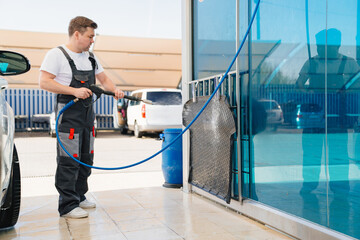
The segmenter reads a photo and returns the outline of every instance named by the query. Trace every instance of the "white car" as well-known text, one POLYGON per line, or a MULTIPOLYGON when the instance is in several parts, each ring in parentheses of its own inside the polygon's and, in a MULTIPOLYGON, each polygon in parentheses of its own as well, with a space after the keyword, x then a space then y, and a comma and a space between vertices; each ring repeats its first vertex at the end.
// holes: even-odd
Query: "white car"
POLYGON ((284 122, 283 112, 280 105, 274 100, 265 99, 262 99, 258 100, 264 107, 267 113, 267 126, 273 127, 276 130, 278 126, 282 125, 284 122))
POLYGON ((151 101, 152 104, 145 103, 141 101, 129 100, 127 108, 127 121, 128 129, 134 132, 135 137, 140 138, 144 133, 155 132, 161 132, 165 129, 170 128, 182 128, 182 101, 181 90, 177 89, 140 89, 132 92, 131 96, 144 100, 151 101))
MULTIPOLYGON (((5 99, 4 91, 7 87, 7 80, 0 78, 0 145, 0 224, 0 228, 8 228, 14 226, 18 219, 20 209, 21 193, 21 182, 19 161, 14 141, 15 124, 13 111, 5 99)), ((30 70, 30 64, 27 58, 20 54, 8 51, 0 51, 0 75, 5 76, 22 74, 30 70)))

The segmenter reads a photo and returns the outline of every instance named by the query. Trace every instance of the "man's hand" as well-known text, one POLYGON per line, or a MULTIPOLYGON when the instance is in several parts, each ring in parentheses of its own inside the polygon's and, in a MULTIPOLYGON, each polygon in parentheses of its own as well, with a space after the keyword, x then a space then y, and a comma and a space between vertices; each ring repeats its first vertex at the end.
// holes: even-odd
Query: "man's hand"
POLYGON ((113 97, 117 100, 124 97, 124 92, 115 86, 115 85, 107 76, 104 72, 102 72, 96 75, 97 80, 101 83, 105 90, 109 91, 114 92, 115 96, 113 97))
POLYGON ((82 87, 83 88, 74 88, 74 93, 73 95, 78 98, 81 99, 85 99, 91 96, 92 95, 92 91, 90 89, 82 87))
POLYGON ((118 88, 116 88, 114 92, 115 94, 115 99, 117 99, 117 100, 124 97, 124 95, 125 95, 123 91, 118 88))

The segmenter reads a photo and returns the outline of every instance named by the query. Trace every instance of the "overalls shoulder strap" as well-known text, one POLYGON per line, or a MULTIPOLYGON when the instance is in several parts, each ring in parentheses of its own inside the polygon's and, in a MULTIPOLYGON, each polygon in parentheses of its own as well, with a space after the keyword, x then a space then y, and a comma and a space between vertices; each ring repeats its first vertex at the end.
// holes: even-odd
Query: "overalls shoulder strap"
POLYGON ((93 53, 91 52, 89 52, 89 59, 91 62, 93 70, 95 70, 95 67, 97 70, 98 66, 96 62, 96 60, 93 53))
POLYGON ((345 65, 347 61, 347 56, 343 55, 341 59, 341 61, 338 72, 340 74, 344 74, 345 65))
POLYGON ((71 68, 73 71, 76 70, 76 66, 74 62, 66 51, 62 46, 58 46, 58 47, 63 53, 67 59, 69 63, 71 68))
MULTIPOLYGON (((72 70, 77 70, 76 67, 76 66, 74 62, 66 51, 62 46, 58 46, 58 47, 63 53, 67 59, 70 65, 72 70)), ((95 68, 98 68, 94 55, 92 52, 89 52, 89 59, 92 65, 92 69, 95 70, 95 68)))
POLYGON ((318 61, 315 57, 311 57, 309 60, 309 73, 312 74, 316 74, 318 70, 317 67, 318 69, 318 65, 317 61, 318 61))

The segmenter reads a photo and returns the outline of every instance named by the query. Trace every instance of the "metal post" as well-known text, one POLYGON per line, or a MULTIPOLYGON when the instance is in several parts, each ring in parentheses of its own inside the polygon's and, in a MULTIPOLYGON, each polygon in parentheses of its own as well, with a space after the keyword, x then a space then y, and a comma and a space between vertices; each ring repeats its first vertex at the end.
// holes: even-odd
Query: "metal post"
MULTIPOLYGON (((252 103, 251 99, 252 99, 251 93, 252 73, 253 75, 252 68, 252 33, 251 28, 248 35, 248 64, 249 74, 247 86, 247 118, 249 129, 248 127, 249 133, 248 131, 249 137, 248 152, 249 156, 248 157, 250 173, 249 176, 249 182, 250 186, 249 190, 250 194, 249 193, 250 197, 252 197, 255 191, 254 180, 254 167, 252 161, 254 161, 253 156, 253 152, 252 133, 251 135, 252 129, 252 113, 251 115, 252 107, 252 103)), ((251 1, 249 1, 248 8, 248 24, 251 20, 252 10, 252 6, 251 1)))
POLYGON ((358 0, 357 1, 357 26, 356 31, 357 29, 356 36, 356 59, 359 64, 360 62, 360 1, 358 0))
POLYGON ((194 103, 198 102, 197 101, 197 94, 198 86, 198 82, 193 82, 191 83, 192 89, 192 98, 194 103))
MULTIPOLYGON (((222 77, 222 75, 218 76, 220 77, 215 77, 214 82, 214 89, 216 88, 219 83, 219 82, 222 77)), ((220 94, 221 96, 220 92, 220 88, 215 94, 215 99, 218 100, 220 99, 220 94)))
MULTIPOLYGON (((236 95, 237 117, 237 147, 236 145, 237 151, 237 155, 238 177, 238 195, 240 203, 242 204, 242 173, 241 168, 242 170, 241 151, 241 98, 240 79, 239 75, 240 69, 240 65, 239 56, 236 60, 236 75, 235 79, 236 83, 236 95)), ((239 20, 240 22, 240 0, 237 0, 236 3, 236 49, 238 49, 240 44, 240 25, 239 20)), ((231 93, 229 90, 229 94, 231 93)))
MULTIPOLYGON (((190 85, 189 84, 192 80, 192 23, 192 1, 190 0, 181 0, 182 13, 181 18, 182 16, 182 101, 183 105, 189 100, 190 88, 189 90, 190 85)), ((188 131, 182 136, 183 148, 183 186, 182 191, 187 193, 191 192, 191 186, 192 185, 188 184, 190 157, 190 136, 188 131)))

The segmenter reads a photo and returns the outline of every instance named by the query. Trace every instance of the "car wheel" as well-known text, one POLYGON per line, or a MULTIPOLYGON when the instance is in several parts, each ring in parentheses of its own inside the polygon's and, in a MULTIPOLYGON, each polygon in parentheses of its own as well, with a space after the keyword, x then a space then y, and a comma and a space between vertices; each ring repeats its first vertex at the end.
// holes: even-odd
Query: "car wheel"
POLYGON ((137 138, 141 138, 143 134, 144 133, 140 132, 139 127, 136 121, 134 124, 134 136, 137 138))
POLYGON ((128 130, 126 127, 123 127, 121 131, 121 134, 125 134, 123 135, 127 134, 128 130))
POLYGON ((50 136, 54 138, 56 137, 56 131, 50 131, 50 136))
POLYGON ((12 171, 10 177, 9 188, 7 192, 4 204, 5 208, 0 208, 0 228, 4 228, 11 227, 15 225, 18 219, 19 215, 21 198, 21 185, 20 170, 19 161, 15 144, 14 147, 13 152, 12 167, 12 171))

